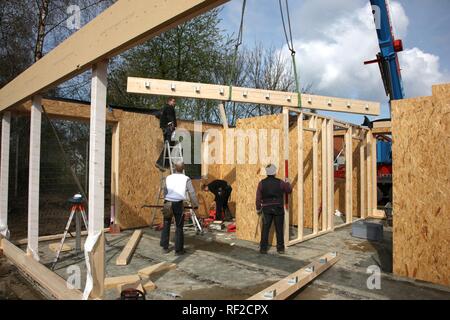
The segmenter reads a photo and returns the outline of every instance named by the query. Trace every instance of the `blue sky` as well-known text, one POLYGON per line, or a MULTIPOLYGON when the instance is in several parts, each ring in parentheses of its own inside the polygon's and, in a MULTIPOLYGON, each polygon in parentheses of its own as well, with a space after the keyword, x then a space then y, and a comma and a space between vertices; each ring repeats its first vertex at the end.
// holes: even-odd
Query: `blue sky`
MULTIPOLYGON (((289 0, 291 16, 302 84, 312 84, 315 94, 364 99, 382 102, 382 117, 389 117, 388 100, 384 93, 383 86, 377 65, 364 66, 362 61, 374 58, 379 49, 369 2, 364 0, 289 0)), ((399 55, 406 96, 411 97, 430 95, 432 84, 450 82, 450 0, 390 0, 396 37, 403 39, 405 51, 399 55)), ((248 0, 245 20, 244 45, 251 46, 261 41, 265 46, 275 46, 287 54, 277 0, 248 0)), ((233 0, 224 5, 221 15, 223 28, 230 33, 238 31, 242 0, 233 0)), ((343 114, 333 114, 335 117, 356 123, 362 123, 362 117, 343 114)))

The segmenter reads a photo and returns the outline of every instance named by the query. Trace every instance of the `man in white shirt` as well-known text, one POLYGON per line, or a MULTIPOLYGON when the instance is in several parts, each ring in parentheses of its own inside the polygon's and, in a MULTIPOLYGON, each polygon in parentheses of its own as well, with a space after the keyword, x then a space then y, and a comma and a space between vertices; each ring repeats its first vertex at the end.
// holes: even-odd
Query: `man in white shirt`
MULTIPOLYGON (((184 174, 184 165, 182 161, 175 164, 175 173, 166 177, 166 185, 164 191, 164 196, 165 202, 171 202, 173 214, 175 218, 176 231, 175 232, 175 255, 180 255, 184 254, 184 235, 183 231, 184 221, 184 207, 183 202, 188 199, 185 198, 188 191, 194 211, 199 206, 194 187, 193 187, 191 179, 184 174)), ((168 253, 169 251, 170 225, 171 227, 172 218, 164 219, 164 225, 161 236, 160 244, 164 253, 168 253)))

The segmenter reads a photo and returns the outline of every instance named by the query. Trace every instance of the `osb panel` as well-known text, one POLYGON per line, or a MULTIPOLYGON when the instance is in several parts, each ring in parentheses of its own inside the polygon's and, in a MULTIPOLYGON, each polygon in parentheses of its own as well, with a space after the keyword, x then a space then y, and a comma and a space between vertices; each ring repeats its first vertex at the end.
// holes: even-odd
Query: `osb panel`
MULTIPOLYGON (((263 172, 261 170, 266 163, 260 163, 259 160, 257 164, 237 164, 236 169, 236 175, 237 179, 235 184, 236 188, 236 200, 237 206, 236 210, 237 238, 255 242, 259 242, 260 236, 261 224, 257 229, 258 221, 258 215, 256 214, 255 203, 256 193, 258 182, 264 178, 263 172)), ((266 129, 270 137, 272 130, 279 130, 281 140, 282 132, 282 115, 274 115, 248 119, 241 119, 237 121, 237 129, 266 129)), ((280 175, 284 172, 284 166, 280 165, 283 159, 280 155, 278 166, 280 175)), ((271 142, 268 138, 268 148, 271 148, 271 142)), ((280 147, 280 154, 282 154, 282 144, 280 147)), ((245 153, 248 161, 248 152, 245 153)), ((274 237, 272 233, 272 242, 274 237)))
POLYGON ((155 164, 163 145, 162 136, 159 127, 159 122, 156 117, 141 114, 124 112, 120 120, 119 129, 119 194, 121 211, 118 216, 118 222, 121 228, 132 228, 146 226, 150 224, 152 214, 152 210, 147 208, 141 209, 142 205, 147 204, 155 204, 155 200, 159 190, 161 175, 155 164))
MULTIPOLYGON (((156 204, 156 198, 159 191, 161 175, 159 170, 155 167, 155 163, 163 147, 163 141, 158 119, 154 116, 128 112, 122 112, 120 119, 120 134, 119 177, 119 196, 121 203, 121 211, 118 220, 120 226, 125 229, 146 226, 151 223, 153 210, 147 208, 141 209, 142 205, 147 204, 156 204)), ((212 195, 200 191, 201 181, 194 181, 192 181, 196 190, 200 205, 198 213, 199 217, 207 217, 212 201, 211 199, 212 195)), ((178 125, 182 128, 192 132, 194 131, 194 123, 187 121, 180 121, 178 125)), ((155 223, 161 222, 162 218, 160 210, 156 210, 155 223)), ((220 128, 220 126, 204 124, 202 130, 206 130, 210 128, 220 128)))
POLYGON ((450 171, 449 163, 450 151, 448 144, 450 137, 450 84, 433 87, 433 97, 418 98, 392 102, 393 150, 393 185, 394 210, 393 261, 395 274, 448 286, 450 282, 450 269, 449 265, 450 245, 450 171))

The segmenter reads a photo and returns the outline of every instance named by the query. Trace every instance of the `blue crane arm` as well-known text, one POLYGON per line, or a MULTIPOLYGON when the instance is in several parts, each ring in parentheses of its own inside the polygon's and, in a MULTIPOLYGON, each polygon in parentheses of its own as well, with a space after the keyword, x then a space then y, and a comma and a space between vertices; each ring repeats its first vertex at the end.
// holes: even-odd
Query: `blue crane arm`
POLYGON ((377 34, 379 42, 380 50, 376 60, 365 62, 366 64, 378 62, 386 93, 390 98, 390 100, 396 100, 403 99, 405 96, 402 81, 400 66, 397 53, 403 51, 402 41, 394 38, 387 0, 370 0, 371 3, 377 29, 377 34))

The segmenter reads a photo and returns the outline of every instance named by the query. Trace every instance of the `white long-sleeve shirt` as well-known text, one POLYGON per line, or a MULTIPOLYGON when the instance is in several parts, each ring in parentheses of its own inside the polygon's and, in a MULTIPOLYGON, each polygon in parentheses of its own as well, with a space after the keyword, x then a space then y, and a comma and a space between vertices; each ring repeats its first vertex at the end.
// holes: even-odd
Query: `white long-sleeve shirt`
POLYGON ((199 206, 194 187, 193 187, 191 179, 187 176, 181 173, 174 173, 176 174, 169 175, 166 179, 166 184, 164 192, 164 197, 166 201, 177 202, 186 200, 186 192, 189 192, 191 202, 193 207, 197 207, 199 206))

